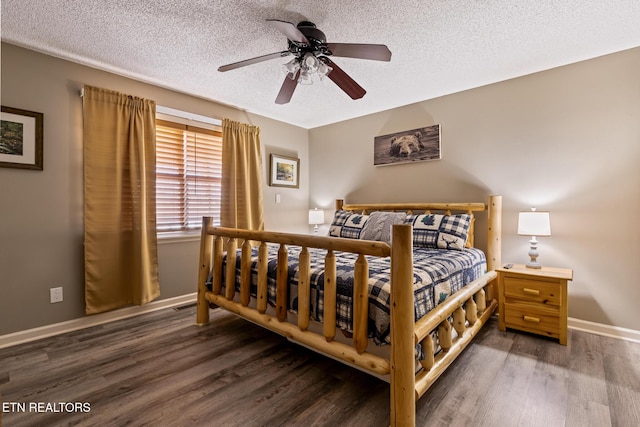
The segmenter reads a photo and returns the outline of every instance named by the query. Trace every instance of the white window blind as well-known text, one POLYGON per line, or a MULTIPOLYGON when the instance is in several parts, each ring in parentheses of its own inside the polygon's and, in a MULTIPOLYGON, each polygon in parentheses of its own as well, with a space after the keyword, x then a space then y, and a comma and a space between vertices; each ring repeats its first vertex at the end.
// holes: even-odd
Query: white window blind
POLYGON ((220 224, 221 181, 222 165, 222 130, 214 130, 156 119, 156 195, 157 229, 159 233, 187 231, 201 228, 202 216, 213 216, 215 226, 220 224))

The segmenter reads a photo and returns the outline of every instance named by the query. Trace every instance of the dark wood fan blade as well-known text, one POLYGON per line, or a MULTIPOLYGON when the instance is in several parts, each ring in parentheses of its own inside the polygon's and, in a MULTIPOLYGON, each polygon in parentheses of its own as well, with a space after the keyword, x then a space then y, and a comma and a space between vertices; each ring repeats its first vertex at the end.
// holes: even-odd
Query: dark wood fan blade
POLYGON ((241 61, 226 65, 220 66, 217 71, 223 72, 242 67, 265 61, 273 59, 287 56, 291 54, 289 51, 283 51, 281 52, 277 52, 253 58, 241 61))
POLYGON ((326 57, 320 57, 320 59, 333 69, 327 76, 330 79, 348 95, 353 99, 360 99, 366 94, 366 90, 357 83, 347 74, 332 61, 326 57))
POLYGON ((297 85, 297 81, 300 73, 299 69, 293 78, 291 78, 291 73, 287 74, 279 92, 276 99, 276 104, 285 104, 289 102, 297 85))
POLYGON ((288 40, 299 43, 310 44, 309 40, 306 37, 296 26, 289 22, 273 19, 266 19, 273 27, 277 29, 286 36, 288 40))
POLYGON ((391 57, 391 52, 386 45, 378 44, 360 44, 338 43, 328 43, 328 48, 334 56, 383 61, 390 61, 391 57))

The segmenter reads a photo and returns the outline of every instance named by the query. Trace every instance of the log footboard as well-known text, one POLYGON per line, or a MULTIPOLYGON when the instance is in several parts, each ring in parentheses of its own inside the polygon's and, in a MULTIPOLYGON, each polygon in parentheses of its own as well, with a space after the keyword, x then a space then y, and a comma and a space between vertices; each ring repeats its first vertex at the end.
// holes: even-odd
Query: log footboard
MULTIPOLYGON (((292 340, 378 376, 389 376, 391 396, 390 409, 390 425, 415 425, 415 403, 465 348, 496 309, 497 302, 493 297, 492 283, 496 277, 494 267, 500 263, 501 196, 492 196, 487 207, 473 203, 473 210, 488 210, 488 243, 487 256, 488 272, 448 298, 419 321, 414 320, 412 227, 408 225, 393 225, 393 243, 391 247, 385 243, 341 238, 243 230, 212 227, 212 218, 203 218, 198 276, 197 323, 201 325, 209 322, 209 305, 214 304, 292 340), (389 359, 367 351, 368 293, 369 270, 365 256, 391 257, 390 334, 389 359), (336 281, 335 250, 358 254, 354 267, 353 318, 353 341, 350 345, 336 340, 336 281), (324 322, 320 333, 309 331, 309 248, 325 249, 324 322), (288 265, 286 245, 300 246, 298 288, 298 324, 287 322, 287 285, 288 265), (280 245, 276 274, 276 305, 271 311, 267 306, 267 242, 280 245), (223 252, 234 253, 241 251, 239 296, 235 295, 235 263, 228 263, 225 289, 222 293, 223 252), (258 246, 258 275, 256 296, 250 296, 251 245, 258 246), (416 348, 419 344, 425 355, 423 360, 416 360, 416 348), (210 271, 214 275, 211 290, 206 287, 210 271)), ((367 210, 412 210, 414 205, 394 205, 386 209, 381 208, 390 205, 367 205, 367 210)))

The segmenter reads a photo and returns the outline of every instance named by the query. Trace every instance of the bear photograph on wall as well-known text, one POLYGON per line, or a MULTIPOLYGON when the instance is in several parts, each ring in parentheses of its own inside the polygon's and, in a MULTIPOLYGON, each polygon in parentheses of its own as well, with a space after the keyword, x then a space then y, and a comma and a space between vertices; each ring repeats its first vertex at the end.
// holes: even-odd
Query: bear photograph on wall
POLYGON ((434 125, 426 127, 420 128, 374 137, 374 165, 378 166, 412 162, 430 160, 439 160, 441 157, 440 134, 440 125, 434 125))

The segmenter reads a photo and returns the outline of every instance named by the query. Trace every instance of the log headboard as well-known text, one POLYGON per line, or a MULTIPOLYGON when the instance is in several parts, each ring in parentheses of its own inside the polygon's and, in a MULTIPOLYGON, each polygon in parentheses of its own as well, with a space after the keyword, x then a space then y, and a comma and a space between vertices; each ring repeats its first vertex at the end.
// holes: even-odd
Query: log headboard
POLYGON ((348 204, 342 199, 336 199, 335 210, 343 210, 367 214, 378 211, 406 212, 407 214, 430 213, 442 213, 448 215, 462 213, 471 215, 471 220, 467 245, 473 248, 475 241, 475 213, 488 211, 487 226, 487 246, 486 253, 488 270, 493 270, 501 264, 501 209, 502 201, 501 196, 489 196, 488 203, 396 203, 364 204, 348 204))

